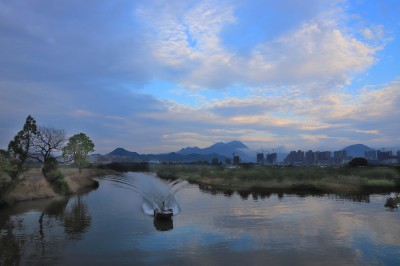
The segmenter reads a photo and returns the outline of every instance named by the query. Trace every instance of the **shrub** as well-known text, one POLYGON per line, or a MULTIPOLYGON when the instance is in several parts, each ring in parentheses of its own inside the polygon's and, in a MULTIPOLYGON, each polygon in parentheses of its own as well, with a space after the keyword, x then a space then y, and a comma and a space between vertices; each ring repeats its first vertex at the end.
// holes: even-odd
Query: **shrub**
POLYGON ((66 194, 70 192, 70 189, 68 184, 64 176, 59 170, 55 170, 48 173, 46 178, 55 192, 59 194, 66 194))
POLYGON ((357 167, 360 166, 367 166, 368 164, 368 163, 367 159, 360 157, 356 157, 358 158, 354 158, 349 162, 349 166, 357 167))

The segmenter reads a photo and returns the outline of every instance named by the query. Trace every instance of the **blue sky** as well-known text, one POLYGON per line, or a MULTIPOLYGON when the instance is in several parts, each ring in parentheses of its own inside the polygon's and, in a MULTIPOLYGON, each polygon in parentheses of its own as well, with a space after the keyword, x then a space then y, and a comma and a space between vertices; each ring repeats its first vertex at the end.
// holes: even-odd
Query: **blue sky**
POLYGON ((400 93, 400 16, 400 2, 395 0, 310 0, 306 1, 288 0, 274 1, 270 0, 170 1, 147 0, 143 1, 76 1, 25 0, 15 1, 0 0, 0 147, 4 148, 22 126, 26 117, 31 113, 40 125, 64 129, 68 136, 84 131, 96 144, 96 152, 106 153, 118 147, 143 153, 173 152, 187 146, 205 147, 220 141, 240 140, 255 150, 291 149, 337 150, 352 144, 361 143, 377 148, 400 148, 400 125, 399 121, 400 93))

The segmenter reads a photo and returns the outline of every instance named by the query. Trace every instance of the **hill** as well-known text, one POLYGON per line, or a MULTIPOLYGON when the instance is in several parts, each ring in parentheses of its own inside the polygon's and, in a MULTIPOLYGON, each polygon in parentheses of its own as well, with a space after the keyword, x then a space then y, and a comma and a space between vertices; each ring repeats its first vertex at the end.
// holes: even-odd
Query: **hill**
POLYGON ((190 147, 184 148, 177 152, 177 153, 182 155, 197 154, 205 155, 206 154, 217 154, 228 157, 232 157, 233 152, 234 153, 241 153, 241 150, 246 150, 249 148, 241 142, 239 141, 230 141, 232 142, 225 143, 221 142, 217 143, 214 144, 209 147, 203 149, 196 147, 190 147))
POLYGON ((371 151, 375 150, 365 145, 361 144, 356 144, 348 146, 343 149, 344 150, 346 151, 348 156, 352 156, 353 158, 358 157, 365 157, 365 152, 367 151, 371 151))
POLYGON ((116 148, 116 149, 106 155, 107 156, 119 156, 135 158, 139 158, 141 155, 135 152, 131 152, 126 150, 122 148, 116 148))

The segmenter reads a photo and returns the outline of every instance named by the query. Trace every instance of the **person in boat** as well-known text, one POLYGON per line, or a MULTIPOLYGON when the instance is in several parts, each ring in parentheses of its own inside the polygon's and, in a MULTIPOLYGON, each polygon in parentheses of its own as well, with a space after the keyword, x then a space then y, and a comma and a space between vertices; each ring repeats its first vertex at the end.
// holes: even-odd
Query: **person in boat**
POLYGON ((163 200, 161 210, 163 212, 167 211, 166 206, 165 208, 165 203, 163 200))

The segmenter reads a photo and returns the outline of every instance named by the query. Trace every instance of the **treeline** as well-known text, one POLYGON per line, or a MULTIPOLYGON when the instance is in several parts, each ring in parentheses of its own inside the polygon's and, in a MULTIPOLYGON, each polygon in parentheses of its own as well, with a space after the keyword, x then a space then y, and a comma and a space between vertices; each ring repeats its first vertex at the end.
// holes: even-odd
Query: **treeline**
POLYGON ((59 193, 65 193, 69 190, 68 185, 58 167, 60 162, 65 163, 74 164, 80 171, 89 164, 89 159, 88 154, 94 151, 95 146, 88 136, 83 133, 76 134, 67 139, 66 135, 64 130, 51 127, 37 125, 36 120, 29 114, 22 128, 8 144, 7 150, 0 150, 0 194, 7 188, 13 185, 23 172, 28 170, 30 162, 38 162, 42 167, 42 172, 45 178, 52 186, 55 191, 59 193))

